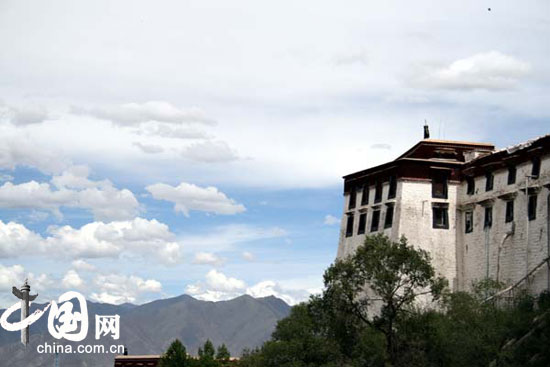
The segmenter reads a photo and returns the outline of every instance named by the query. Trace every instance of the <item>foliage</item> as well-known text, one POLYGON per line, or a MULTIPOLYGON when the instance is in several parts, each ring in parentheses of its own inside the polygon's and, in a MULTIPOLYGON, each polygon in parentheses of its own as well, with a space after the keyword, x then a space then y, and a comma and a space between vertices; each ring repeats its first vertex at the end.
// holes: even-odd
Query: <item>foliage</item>
POLYGON ((200 367, 215 367, 219 365, 215 359, 215 349, 213 343, 209 340, 207 340, 201 349, 199 347, 198 353, 199 357, 198 359, 200 367))
POLYGON ((223 366, 227 364, 230 360, 230 354, 228 349, 225 344, 222 344, 222 345, 218 347, 215 358, 218 363, 223 366))
POLYGON ((163 355, 160 360, 158 366, 161 367, 184 367, 189 365, 187 356, 186 349, 179 339, 175 339, 171 344, 167 350, 163 355))
POLYGON ((550 366, 550 292, 535 297, 520 293, 511 299, 487 299, 503 288, 503 284, 487 279, 472 285, 472 293, 459 292, 449 293, 445 291, 445 281, 435 276, 427 254, 408 245, 404 237, 397 244, 382 236, 367 237, 366 244, 358 249, 356 255, 332 265, 325 273, 325 289, 322 296, 312 296, 308 302, 295 306, 287 318, 279 321, 271 339, 260 348, 244 351, 239 366, 248 367, 286 367, 341 366, 345 367, 384 366, 451 366, 501 366, 508 367, 524 365, 550 366), (421 296, 437 301, 436 307, 422 309, 415 300, 421 296))
POLYGON ((399 242, 393 242, 386 236, 382 235, 366 236, 365 243, 357 249, 355 255, 344 260, 339 260, 326 271, 324 277, 326 291, 324 296, 336 300, 348 312, 368 326, 376 329, 384 334, 386 341, 386 355, 389 363, 394 364, 397 354, 395 339, 395 322, 402 314, 421 295, 429 295, 434 300, 439 299, 445 289, 446 281, 442 278, 436 276, 427 252, 423 250, 414 248, 408 244, 406 238, 402 237, 399 242), (379 307, 379 312, 375 312, 375 307, 379 307))

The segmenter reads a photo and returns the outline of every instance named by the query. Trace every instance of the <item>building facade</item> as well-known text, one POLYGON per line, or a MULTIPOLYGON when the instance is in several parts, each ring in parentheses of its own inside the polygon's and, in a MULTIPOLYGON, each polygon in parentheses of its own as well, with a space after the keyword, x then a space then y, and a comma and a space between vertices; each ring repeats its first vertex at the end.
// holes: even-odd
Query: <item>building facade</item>
POLYGON ((550 269, 547 263, 541 264, 548 256, 550 249, 550 134, 506 149, 496 150, 493 144, 424 139, 393 161, 345 176, 344 181, 344 206, 337 257, 344 258, 353 253, 369 234, 384 233, 394 241, 405 235, 411 244, 427 251, 437 272, 446 278, 452 290, 469 290, 473 283, 488 277, 510 285, 520 281, 536 268, 524 283, 534 293, 550 288, 550 269))

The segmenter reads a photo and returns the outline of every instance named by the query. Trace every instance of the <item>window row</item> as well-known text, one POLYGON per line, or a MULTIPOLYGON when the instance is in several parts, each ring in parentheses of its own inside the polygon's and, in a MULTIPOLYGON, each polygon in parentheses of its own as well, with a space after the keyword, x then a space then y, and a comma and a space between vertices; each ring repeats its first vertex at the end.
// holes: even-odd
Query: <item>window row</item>
MULTIPOLYGON (((381 213, 381 209, 377 209, 372 211, 370 230, 370 232, 377 232, 379 229, 381 213)), ((384 229, 391 228, 393 224, 394 209, 394 205, 388 205, 385 213, 384 224, 384 229)), ((367 211, 359 213, 359 220, 358 224, 357 235, 365 234, 367 225, 367 211)), ((353 236, 354 224, 354 218, 355 216, 352 212, 347 215, 346 231, 345 234, 347 238, 353 236)))
MULTIPOLYGON (((528 204, 528 218, 530 221, 536 219, 537 203, 537 195, 529 195, 528 204)), ((505 216, 504 220, 506 224, 514 221, 514 212, 515 200, 510 200, 505 202, 505 216)), ((466 211, 464 215, 465 233, 472 233, 474 226, 473 211, 466 211)), ((484 214, 484 224, 483 228, 486 229, 491 228, 493 223, 493 206, 485 207, 484 214)))
MULTIPOLYGON (((363 187, 355 188, 351 188, 349 198, 348 209, 352 209, 356 208, 357 202, 357 192, 361 190, 361 199, 360 206, 369 205, 369 195, 370 187, 367 183, 363 187)), ((382 197, 383 185, 382 181, 377 181, 374 185, 374 203, 378 203, 382 201, 382 197)), ((396 197, 397 181, 395 176, 391 176, 389 180, 388 199, 392 199, 396 197)))
MULTIPOLYGON (((532 163, 531 172, 532 177, 536 178, 540 175, 541 161, 540 157, 534 157, 531 162, 532 163)), ((493 190, 494 186, 494 172, 488 171, 485 175, 485 192, 493 190)), ((508 166, 507 184, 510 185, 516 183, 517 170, 515 166, 508 166)), ((472 177, 467 177, 467 195, 473 195, 475 192, 475 179, 472 177)))

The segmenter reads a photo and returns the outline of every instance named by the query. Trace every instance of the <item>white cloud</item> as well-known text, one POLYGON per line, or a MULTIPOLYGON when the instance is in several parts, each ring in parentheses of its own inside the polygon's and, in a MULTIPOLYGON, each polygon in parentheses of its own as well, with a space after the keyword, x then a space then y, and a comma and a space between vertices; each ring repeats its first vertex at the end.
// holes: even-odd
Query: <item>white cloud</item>
POLYGON ((288 235, 287 231, 279 227, 260 227, 248 225, 233 224, 221 226, 210 229, 205 233, 190 235, 182 235, 181 242, 185 244, 186 248, 200 250, 207 249, 211 251, 220 251, 227 250, 238 244, 284 237, 288 235))
POLYGON ((14 106, 0 105, 0 117, 16 125, 28 125, 33 124, 40 123, 48 119, 49 115, 47 110, 44 106, 28 103, 23 105, 18 106, 14 106))
POLYGON ((0 248, 0 258, 5 258, 23 256, 49 256, 57 258, 72 258, 76 259, 89 258, 116 258, 123 256, 131 258, 140 257, 148 260, 155 259, 164 264, 169 265, 175 264, 181 261, 181 245, 175 241, 174 236, 166 225, 155 220, 136 218, 131 221, 122 221, 106 223, 100 222, 89 223, 77 229, 67 225, 59 227, 53 226, 48 228, 49 237, 43 237, 29 230, 21 224, 10 222, 6 224, 0 220, 0 240, 2 244, 0 248))
POLYGON ((229 198, 215 187, 200 187, 189 183, 182 182, 178 186, 174 187, 167 184, 159 183, 148 186, 145 189, 150 192, 155 199, 168 201, 174 203, 174 210, 182 212, 185 216, 189 216, 189 212, 192 210, 218 214, 229 215, 240 213, 245 211, 245 207, 241 204, 236 203, 234 200, 229 198))
POLYGON ((232 292, 243 290, 246 286, 245 282, 241 280, 231 277, 229 277, 224 274, 213 269, 209 271, 206 275, 206 286, 211 290, 217 291, 232 292))
POLYGON ((179 139, 187 140, 188 139, 205 139, 209 138, 208 134, 195 128, 190 127, 186 127, 176 126, 172 124, 155 122, 148 122, 140 125, 139 129, 134 130, 135 133, 140 135, 155 136, 166 138, 179 139))
POLYGON ((71 263, 72 267, 79 271, 90 272, 96 271, 96 267, 82 259, 76 259, 71 263))
POLYGON ((18 129, 7 126, 0 126, 0 168, 14 169, 18 166, 34 167, 45 173, 59 173, 69 165, 68 160, 62 156, 56 150, 48 148, 41 142, 34 140, 25 134, 21 133, 18 129))
POLYGON ((7 258, 14 257, 25 254, 27 255, 35 253, 38 254, 44 252, 44 245, 41 236, 27 229, 24 225, 13 222, 5 223, 0 220, 0 258, 7 258))
POLYGON ((336 225, 340 223, 340 219, 334 216, 330 215, 326 215, 324 219, 324 224, 329 226, 336 225))
POLYGON ((255 259, 255 257, 251 252, 245 251, 243 252, 242 253, 242 257, 247 261, 254 261, 255 259))
POLYGON ((62 286, 67 289, 80 289, 84 286, 84 282, 77 272, 76 271, 71 269, 66 273, 61 282, 62 286))
POLYGON ((157 294, 162 291, 162 285, 159 281, 152 279, 146 279, 136 276, 129 276, 117 274, 111 274, 109 275, 97 275, 93 281, 94 285, 97 290, 90 295, 91 299, 98 302, 114 304, 128 303, 135 303, 140 300, 145 296, 152 293, 157 294))
POLYGON ((135 217, 139 209, 139 204, 132 192, 126 189, 118 190, 108 180, 98 181, 92 181, 88 179, 88 168, 81 166, 76 166, 68 169, 58 176, 54 176, 50 182, 57 187, 57 191, 48 183, 39 183, 34 181, 18 184, 7 182, 0 186, 0 207, 7 208, 23 208, 48 210, 58 217, 62 217, 60 207, 67 207, 87 209, 92 212, 96 220, 121 220, 135 217))
POLYGON ((245 282, 236 278, 229 277, 222 273, 215 270, 211 270, 206 274, 204 282, 198 282, 194 284, 189 284, 186 288, 186 293, 198 299, 210 301, 218 301, 230 299, 246 294, 256 298, 274 296, 279 298, 291 305, 307 300, 312 291, 307 289, 285 288, 275 281, 268 280, 259 282, 252 286, 248 287, 245 282))
POLYGON ((134 142, 133 145, 140 149, 143 152, 149 154, 153 154, 162 153, 164 150, 163 146, 151 144, 146 144, 138 142, 134 142))
POLYGON ((279 298, 283 300, 290 305, 294 305, 300 302, 307 300, 310 294, 307 290, 295 290, 283 289, 280 284, 274 281, 268 280, 266 281, 262 281, 258 283, 251 287, 247 288, 246 293, 251 296, 256 298, 272 296, 279 298))
POLYGON ((214 141, 208 140, 203 142, 195 143, 187 147, 182 153, 184 157, 195 161, 209 163, 227 162, 239 159, 237 154, 225 141, 214 141))
POLYGON ((138 103, 129 103, 116 106, 91 108, 73 107, 73 112, 79 114, 89 115, 97 118, 111 121, 115 124, 126 126, 134 125, 150 121, 155 121, 176 124, 198 123, 212 125, 215 121, 207 117, 201 109, 195 107, 189 108, 179 108, 166 101, 151 101, 140 104, 138 103))
POLYGON ((528 74, 531 68, 529 63, 508 55, 495 51, 476 54, 472 56, 454 61, 448 66, 421 74, 413 79, 413 83, 422 86, 434 88, 466 90, 475 89, 500 90, 512 88, 517 85, 520 79, 528 74))
POLYGON ((213 253, 205 252, 198 252, 197 254, 196 252, 193 262, 194 264, 205 265, 219 266, 223 265, 225 261, 217 255, 213 253))
POLYGON ((41 298, 44 302, 49 299, 49 292, 58 285, 58 282, 54 281, 51 277, 43 273, 38 275, 31 272, 27 272, 23 266, 18 264, 7 266, 0 263, 0 308, 10 306, 14 303, 14 299, 11 293, 13 285, 14 286, 19 288, 27 278, 28 282, 31 286, 31 295, 39 291, 41 298))
POLYGON ((4 291, 9 291, 11 295, 11 290, 12 286, 17 286, 21 285, 25 278, 25 274, 24 267, 20 265, 6 266, 0 264, 0 288, 4 291))
POLYGON ((211 270, 206 274, 204 282, 199 282, 195 284, 191 284, 186 287, 186 293, 187 293, 199 299, 211 301, 216 301, 234 298, 244 293, 246 286, 245 282, 236 278, 229 277, 222 273, 215 270, 211 270))

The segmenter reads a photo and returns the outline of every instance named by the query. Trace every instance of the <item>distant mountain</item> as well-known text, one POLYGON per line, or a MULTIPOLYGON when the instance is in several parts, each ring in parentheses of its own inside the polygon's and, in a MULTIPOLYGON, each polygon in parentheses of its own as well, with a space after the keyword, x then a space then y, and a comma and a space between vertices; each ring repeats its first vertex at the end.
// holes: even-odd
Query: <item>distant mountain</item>
MULTIPOLYGON (((115 305, 88 302, 89 328, 87 339, 77 344, 94 344, 113 345, 122 344, 128 348, 129 354, 161 354, 175 338, 179 338, 187 348, 188 352, 196 355, 199 348, 208 338, 217 346, 225 342, 232 355, 238 356, 244 348, 252 348, 260 345, 269 338, 277 321, 289 315, 290 307, 283 301, 274 297, 256 298, 246 295, 227 301, 213 302, 201 301, 186 295, 160 300, 137 306, 129 304, 115 305), (120 314, 121 321, 120 340, 113 340, 109 335, 95 341, 95 314, 102 315, 120 314)), ((26 350, 19 341, 20 336, 19 332, 8 332, 0 328, 0 366, 20 367, 54 366, 54 354, 37 354, 37 346, 45 343, 76 344, 52 339, 47 330, 47 314, 30 327, 30 343, 26 350)), ((113 365, 114 354, 59 354, 60 367, 101 367, 113 365)), ((44 305, 32 305, 31 312, 38 308, 43 308, 44 305)), ((9 319, 16 322, 18 316, 9 319)))

